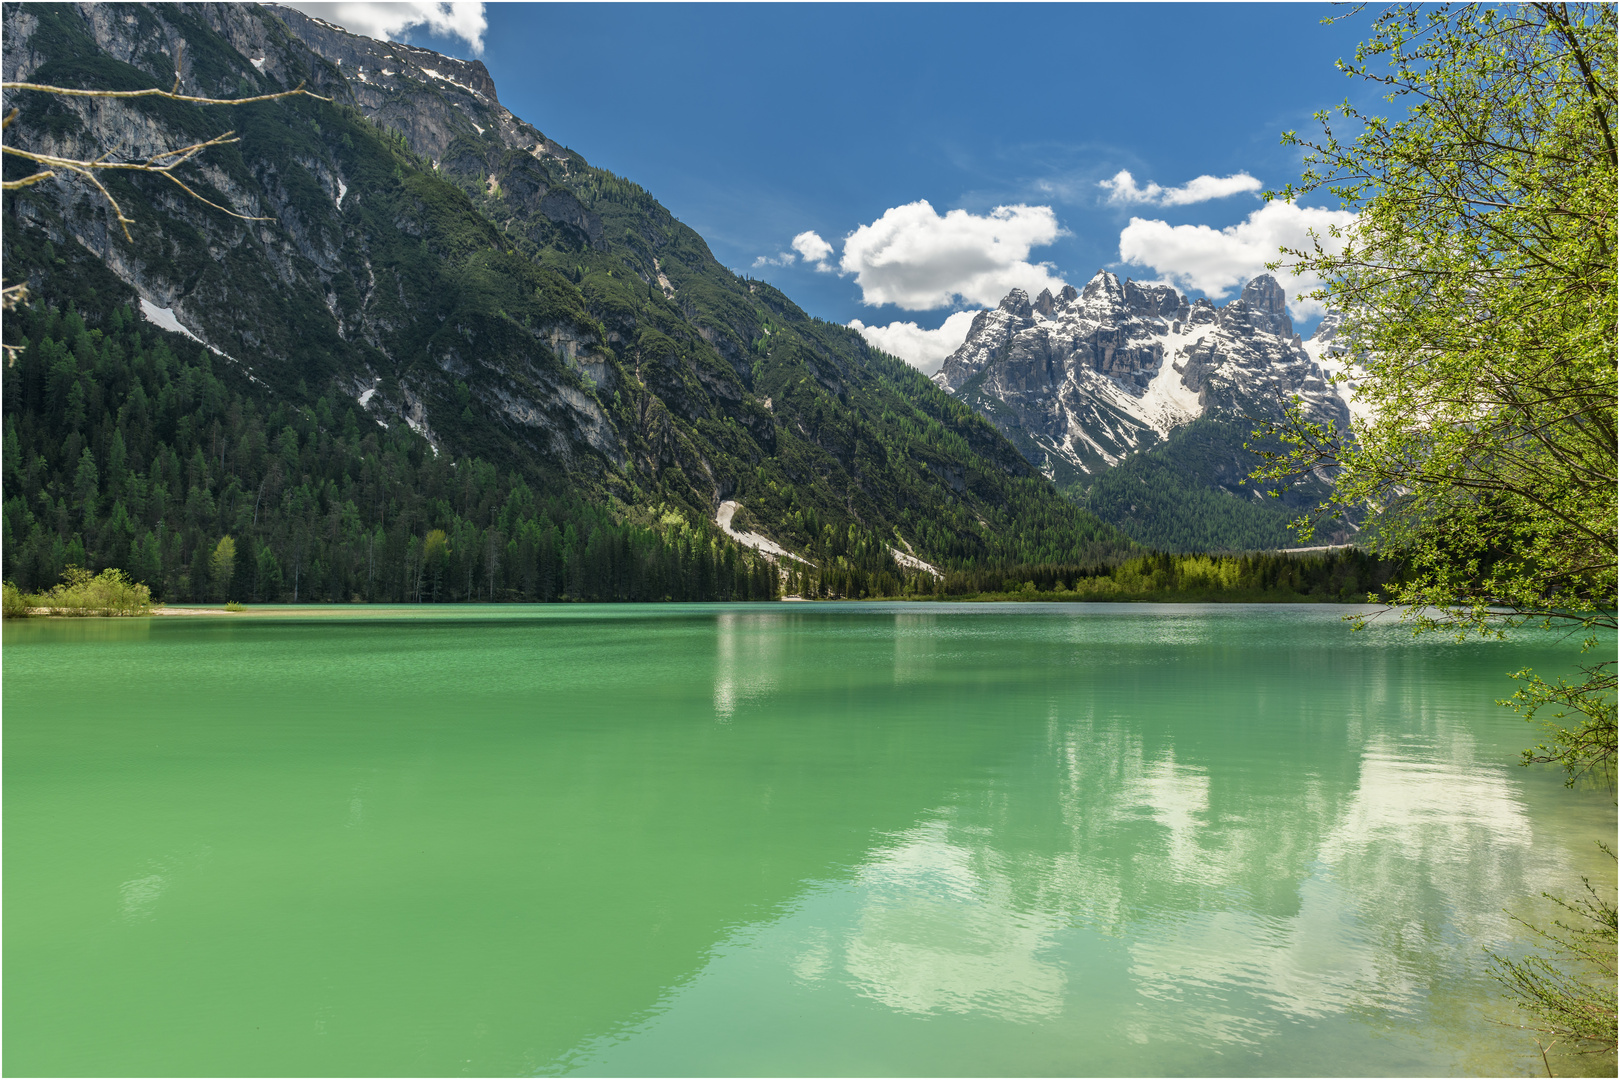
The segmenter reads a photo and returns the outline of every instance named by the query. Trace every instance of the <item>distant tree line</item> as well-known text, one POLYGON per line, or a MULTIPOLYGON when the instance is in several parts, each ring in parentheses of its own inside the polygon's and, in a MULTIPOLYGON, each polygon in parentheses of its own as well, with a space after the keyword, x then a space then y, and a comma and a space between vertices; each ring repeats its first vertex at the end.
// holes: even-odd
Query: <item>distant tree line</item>
POLYGON ((1284 601, 1302 599, 1339 602, 1365 601, 1398 577, 1398 566, 1357 549, 1349 548, 1324 553, 1292 554, 1284 551, 1218 555, 1147 552, 1110 566, 1041 564, 946 573, 937 590, 943 595, 1003 595, 1066 600, 1211 600, 1284 601))

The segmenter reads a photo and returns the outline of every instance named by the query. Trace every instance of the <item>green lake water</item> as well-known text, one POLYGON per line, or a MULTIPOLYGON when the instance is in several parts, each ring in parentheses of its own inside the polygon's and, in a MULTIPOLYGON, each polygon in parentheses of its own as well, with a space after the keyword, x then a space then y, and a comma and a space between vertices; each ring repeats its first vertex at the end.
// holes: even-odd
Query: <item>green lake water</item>
MULTIPOLYGON (((4 1067, 7 1074, 1210 1075, 1540 1074, 1540 1057, 1490 977, 1484 950, 1523 951, 1511 914, 1548 917, 1536 894, 1614 878, 1592 841, 1616 834, 1612 794, 1566 790, 1555 770, 1516 765, 1533 730, 1492 701, 1511 692, 1509 669, 1565 670, 1572 651, 1549 634, 1463 645, 1386 626, 1351 634, 1338 607, 781 604, 261 610, 244 616, 6 623, 4 630, 4 1067)), ((1562 1072, 1613 1069, 1612 1059, 1554 1064, 1562 1072)))

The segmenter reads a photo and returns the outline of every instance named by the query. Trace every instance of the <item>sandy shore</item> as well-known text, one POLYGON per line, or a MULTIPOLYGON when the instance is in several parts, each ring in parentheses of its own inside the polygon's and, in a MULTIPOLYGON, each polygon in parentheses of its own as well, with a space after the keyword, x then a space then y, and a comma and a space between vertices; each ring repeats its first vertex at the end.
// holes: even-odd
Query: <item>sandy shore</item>
POLYGON ((38 607, 29 609, 29 617, 92 618, 134 618, 154 616, 187 616, 230 615, 241 614, 246 612, 228 612, 222 607, 206 608, 184 607, 171 607, 160 605, 155 605, 147 615, 83 615, 73 611, 38 607))

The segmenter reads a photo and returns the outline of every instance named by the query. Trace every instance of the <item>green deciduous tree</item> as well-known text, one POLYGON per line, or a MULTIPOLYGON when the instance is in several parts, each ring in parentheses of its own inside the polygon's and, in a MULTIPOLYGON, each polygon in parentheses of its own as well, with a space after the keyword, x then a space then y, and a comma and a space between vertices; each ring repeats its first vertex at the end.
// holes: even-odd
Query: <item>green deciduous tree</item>
MULTIPOLYGON (((1280 197, 1325 190, 1359 213, 1353 225, 1284 261, 1327 282, 1318 295, 1342 315, 1357 397, 1369 413, 1352 434, 1295 420, 1288 433, 1296 447, 1266 470, 1273 478, 1325 465, 1342 468, 1332 501, 1373 510, 1368 539, 1378 550, 1403 557, 1410 572, 1398 597, 1420 626, 1486 631, 1535 619, 1613 629, 1616 586, 1616 8, 1533 3, 1514 7, 1399 7, 1385 11, 1345 72, 1379 85, 1406 116, 1387 120, 1344 103, 1314 141, 1290 132, 1284 140, 1307 149, 1305 177, 1280 197)), ((1568 691, 1525 672, 1516 707, 1553 722, 1554 740, 1531 756, 1560 761, 1575 773, 1612 768, 1615 748, 1614 664, 1607 660, 1589 668, 1574 709, 1568 691)))
MULTIPOLYGON (((1303 181, 1273 197, 1327 191, 1358 213, 1354 223, 1281 261, 1326 283, 1317 295, 1345 318, 1340 334, 1364 416, 1349 433, 1292 416, 1285 433, 1295 446, 1261 472, 1272 479, 1326 466, 1339 470, 1333 504, 1368 508, 1370 546, 1403 561, 1406 575, 1395 596, 1417 628, 1489 633, 1532 622, 1570 627, 1589 653, 1616 623, 1616 10, 1614 6, 1537 3, 1507 6, 1400 6, 1385 10, 1344 72, 1376 85, 1404 115, 1379 117, 1349 104, 1320 115, 1320 137, 1284 136, 1306 150, 1303 181)), ((1548 740, 1524 757, 1564 764, 1572 781, 1595 770, 1613 777, 1616 725, 1614 660, 1585 666, 1582 678, 1546 683, 1526 669, 1510 706, 1548 723, 1548 740)), ((1614 1047, 1613 904, 1570 907, 1592 926, 1575 933, 1577 960, 1607 952, 1608 966, 1596 983, 1547 981, 1550 965, 1507 966, 1505 980, 1553 1035, 1614 1047)))
POLYGON ((221 538, 215 547, 211 557, 211 572, 216 599, 230 600, 229 592, 235 574, 236 546, 233 538, 228 535, 221 538))

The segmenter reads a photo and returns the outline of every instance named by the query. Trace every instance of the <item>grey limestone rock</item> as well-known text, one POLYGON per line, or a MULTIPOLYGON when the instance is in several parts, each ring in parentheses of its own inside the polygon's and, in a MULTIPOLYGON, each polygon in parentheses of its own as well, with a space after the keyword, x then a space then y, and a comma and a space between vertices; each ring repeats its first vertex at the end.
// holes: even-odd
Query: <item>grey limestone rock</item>
POLYGON ((1023 290, 1014 288, 998 305, 1000 309, 1020 318, 1029 318, 1032 313, 1032 306, 1027 294, 1023 290))
MULTIPOLYGON (((597 341, 559 348, 554 326, 530 327, 533 342, 496 357, 459 338, 425 353, 421 343, 434 332, 432 297, 419 295, 389 268, 377 246, 395 236, 424 237, 428 227, 420 208, 401 203, 388 219, 364 220, 369 193, 344 172, 344 156, 317 138, 292 157, 263 155, 246 139, 235 158, 207 154, 194 165, 223 204, 266 223, 227 217, 192 199, 168 198, 142 218, 130 242, 112 227, 103 204, 85 185, 53 181, 31 187, 23 215, 58 243, 77 243, 94 254, 145 301, 171 312, 185 330, 263 387, 286 386, 304 374, 308 356, 319 355, 322 375, 343 386, 376 388, 380 378, 397 378, 398 394, 371 394, 366 407, 418 428, 438 447, 429 416, 434 388, 453 378, 470 378, 492 405, 530 427, 542 416, 555 451, 565 457, 584 445, 615 466, 623 458, 599 408, 571 384, 578 373, 606 386, 597 341), (400 357, 424 357, 432 366, 403 377, 400 357), (284 313, 303 312, 295 333, 284 313)), ((483 64, 362 37, 285 7, 205 3, 184 6, 81 3, 55 7, 103 55, 133 65, 166 86, 177 52, 186 90, 227 98, 288 88, 300 82, 403 134, 414 150, 433 157, 452 145, 468 149, 468 162, 482 174, 488 154, 509 159, 503 173, 510 198, 597 240, 602 224, 546 170, 566 153, 502 108, 483 64), (216 35, 210 50, 176 47, 194 34, 216 35)), ((10 144, 89 159, 115 147, 120 157, 142 158, 196 139, 195 129, 169 127, 165 112, 114 100, 92 107, 78 98, 66 102, 79 121, 59 134, 25 121, 6 133, 10 144)), ((41 21, 37 12, 15 4, 3 8, 5 79, 26 79, 59 44, 34 42, 41 21)))
POLYGON ((1286 312, 1286 296, 1280 284, 1268 273, 1252 279, 1244 286, 1240 298, 1256 308, 1271 314, 1278 315, 1286 312))
POLYGON ((1079 290, 1066 285, 1057 298, 1046 290, 1031 304, 1023 291, 1014 289, 995 309, 979 313, 964 344, 948 359, 934 380, 976 407, 1050 476, 1061 481, 1108 468, 1130 454, 1153 445, 1179 426, 1206 414, 1241 418, 1275 411, 1297 394, 1314 415, 1342 418, 1344 407, 1294 334, 1281 285, 1268 274, 1250 281, 1238 298, 1219 308, 1205 297, 1192 302, 1167 285, 1135 283, 1101 271, 1079 290))
POLYGON ((1173 317, 1184 302, 1178 293, 1169 286, 1142 285, 1128 280, 1125 285, 1126 302, 1132 311, 1142 315, 1173 317))

